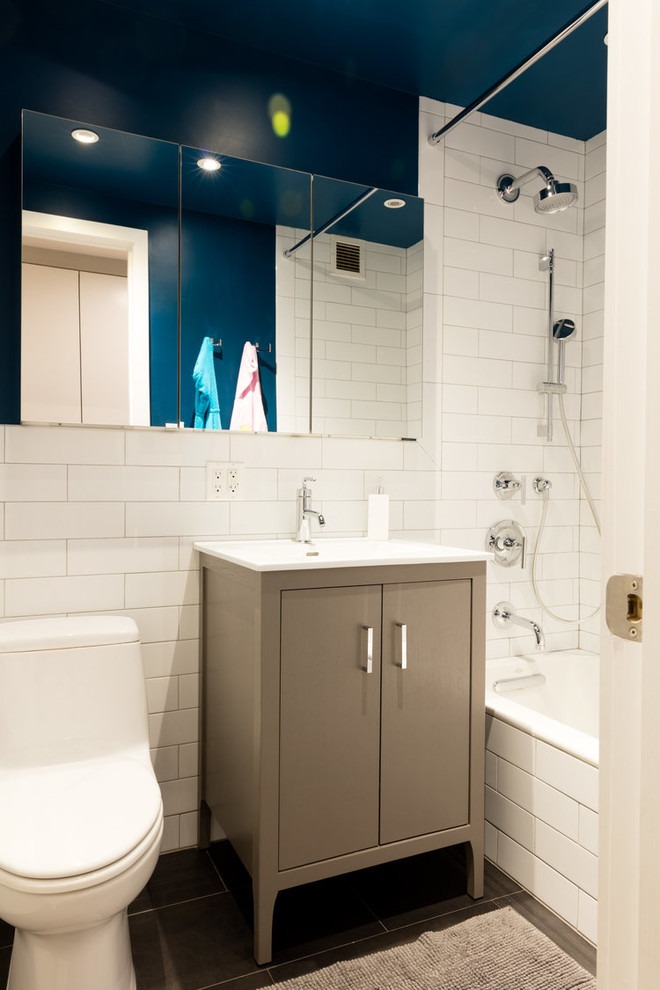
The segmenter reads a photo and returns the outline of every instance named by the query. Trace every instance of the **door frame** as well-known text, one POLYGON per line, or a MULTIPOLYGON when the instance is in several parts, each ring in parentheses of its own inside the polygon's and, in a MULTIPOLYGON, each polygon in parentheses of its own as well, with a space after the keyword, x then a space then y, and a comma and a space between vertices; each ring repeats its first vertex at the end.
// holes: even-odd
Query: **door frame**
POLYGON ((660 561, 653 537, 660 532, 660 458, 657 450, 660 431, 660 62, 653 54, 660 52, 660 21, 657 0, 609 0, 607 191, 604 372, 602 597, 610 574, 627 573, 644 576, 643 642, 632 642, 610 635, 603 617, 602 634, 599 866, 598 990, 651 990, 657 986, 660 963, 660 904, 657 893, 660 880, 660 786, 658 771, 660 761, 660 561))

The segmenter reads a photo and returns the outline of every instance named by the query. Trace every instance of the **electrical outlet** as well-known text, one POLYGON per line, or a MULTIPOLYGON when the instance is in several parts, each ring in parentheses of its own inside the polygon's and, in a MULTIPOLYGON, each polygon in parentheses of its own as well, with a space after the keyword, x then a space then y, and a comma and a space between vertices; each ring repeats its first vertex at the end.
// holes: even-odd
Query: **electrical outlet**
POLYGON ((227 469, 227 487, 228 497, 235 500, 242 499, 243 495, 243 471, 241 466, 235 465, 229 465, 227 469))
POLYGON ((207 474, 207 500, 223 501, 234 500, 239 500, 243 498, 243 466, 231 463, 207 462, 206 466, 207 474))
POLYGON ((227 471, 226 466, 220 463, 212 462, 207 462, 207 500, 225 500, 228 498, 227 484, 227 471))

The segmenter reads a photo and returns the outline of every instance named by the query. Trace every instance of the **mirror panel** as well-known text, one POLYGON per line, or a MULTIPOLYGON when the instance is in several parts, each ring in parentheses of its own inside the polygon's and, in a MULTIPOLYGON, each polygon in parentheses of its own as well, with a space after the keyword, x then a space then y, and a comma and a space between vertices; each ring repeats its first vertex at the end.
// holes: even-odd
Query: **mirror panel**
POLYGON ((314 242, 313 274, 312 429, 314 433, 382 437, 418 437, 421 433, 423 226, 423 199, 314 175, 313 193, 314 242))
MULTIPOLYGON (((255 347, 261 396, 268 432, 309 432, 309 392, 297 420, 295 400, 296 360, 305 363, 305 354, 296 354, 294 326, 298 320, 301 335, 309 352, 310 322, 309 303, 300 305, 310 292, 309 245, 290 259, 284 256, 285 249, 310 232, 311 175, 183 146, 181 162, 181 417, 184 427, 213 428, 207 415, 199 415, 199 389, 205 389, 204 378, 193 374, 206 361, 212 363, 217 389, 221 429, 264 430, 258 415, 238 415, 245 402, 236 397, 240 373, 241 391, 245 383, 244 348, 247 342, 255 347), (294 301, 296 279, 302 282, 303 290, 294 301), (210 170, 198 164, 210 160, 218 164, 210 170), (213 341, 212 351, 202 344, 207 337, 213 341)), ((309 375, 302 367, 301 374, 308 383, 309 375)))
POLYGON ((208 362, 215 372, 221 429, 253 429, 253 421, 231 423, 245 343, 253 344, 265 419, 257 429, 294 433, 415 437, 421 433, 421 351, 423 202, 418 198, 230 157, 25 110, 23 132, 23 293, 21 421, 38 422, 199 427, 206 424, 195 415, 201 377, 194 378, 206 337, 213 341, 208 362), (96 143, 78 144, 71 133, 80 127, 96 132, 96 143), (197 164, 206 156, 222 166, 209 172, 197 164), (386 208, 385 200, 395 200, 398 208, 386 208))
POLYGON ((55 422, 124 425, 175 425, 178 421, 177 394, 178 340, 177 309, 179 150, 176 144, 94 126, 97 142, 84 144, 72 139, 72 132, 90 125, 24 110, 23 121, 23 285, 21 422, 55 422))

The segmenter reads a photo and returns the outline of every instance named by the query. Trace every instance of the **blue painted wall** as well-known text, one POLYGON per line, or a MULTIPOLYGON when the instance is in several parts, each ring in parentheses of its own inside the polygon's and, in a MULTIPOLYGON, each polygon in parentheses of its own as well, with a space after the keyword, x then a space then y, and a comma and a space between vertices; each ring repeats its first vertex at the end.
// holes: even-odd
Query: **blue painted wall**
POLYGON ((182 214, 181 241, 181 404, 182 420, 185 426, 192 426, 194 418, 194 390, 192 373, 204 335, 223 341, 222 346, 213 350, 222 427, 229 428, 244 341, 259 343, 260 381, 269 432, 277 429, 275 394, 275 230, 272 226, 188 211, 182 214))
MULTIPOLYGON (((231 43, 96 0, 67 0, 67 4, 5 0, 0 35, 0 146, 3 219, 14 207, 16 188, 10 175, 13 162, 5 157, 20 131, 20 109, 27 108, 243 157, 412 193, 417 192, 417 98, 336 73, 231 43), (285 94, 291 105, 291 131, 284 139, 274 135, 267 103, 275 92, 285 94)), ((18 278, 20 241, 15 224, 7 222, 0 231, 0 255, 8 261, 0 270, 0 338, 3 342, 3 359, 0 363, 0 422, 18 422, 19 334, 20 290, 18 278)))
POLYGON ((20 405, 20 329, 21 307, 20 291, 21 269, 21 163, 20 142, 17 136, 0 155, 0 384, 0 422, 15 423, 19 421, 20 405))

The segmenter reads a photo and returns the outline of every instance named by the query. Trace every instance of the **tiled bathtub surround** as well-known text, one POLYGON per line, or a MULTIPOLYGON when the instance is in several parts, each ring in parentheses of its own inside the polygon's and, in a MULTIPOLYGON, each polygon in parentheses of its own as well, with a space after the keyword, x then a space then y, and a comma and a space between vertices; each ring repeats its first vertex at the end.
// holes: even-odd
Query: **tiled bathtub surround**
MULTIPOLYGON (((598 392, 601 387, 597 314, 584 309, 602 303, 602 288, 590 288, 602 273, 598 253, 601 243, 604 144, 596 138, 586 150, 584 143, 478 113, 452 131, 435 147, 426 139, 459 109, 423 99, 420 106, 420 193, 425 199, 425 328, 439 326, 439 333, 424 338, 425 425, 436 425, 434 449, 441 472, 441 509, 443 531, 452 543, 482 548, 489 525, 512 517, 524 527, 529 552, 526 570, 489 565, 489 611, 500 600, 510 600, 516 609, 542 626, 550 649, 574 648, 580 642, 577 626, 567 626, 543 614, 534 596, 530 576, 532 551, 537 540, 542 504, 531 483, 539 474, 552 482, 546 529, 541 543, 538 571, 541 592, 548 605, 565 617, 574 617, 581 592, 590 602, 596 594, 598 542, 591 533, 555 401, 554 438, 550 444, 538 436, 546 407, 537 385, 547 378, 547 273, 539 270, 539 257, 555 249, 555 318, 569 317, 577 322, 578 338, 566 344, 566 411, 570 429, 579 452, 582 427, 591 442, 587 467, 590 477, 599 473, 598 423, 590 424, 599 409, 597 394, 586 406, 590 421, 582 423, 582 387, 598 392), (502 203, 496 192, 497 177, 504 172, 517 176, 537 165, 546 165, 558 178, 578 184, 578 205, 557 216, 535 214, 532 199, 541 182, 525 185, 516 204, 502 203), (493 494, 493 476, 503 469, 525 478, 526 500, 499 501, 493 494), (584 262, 585 221, 594 234, 589 241, 589 262, 584 262), (585 186, 585 160, 589 162, 589 183, 585 186), (581 369, 583 349, 590 371, 581 369), (590 287, 583 288, 587 268, 590 287)), ((488 622, 488 657, 520 654, 534 649, 531 635, 520 629, 498 631, 488 622)), ((597 621, 582 645, 597 650, 597 621)))
POLYGON ((598 769, 492 716, 487 714, 486 743, 486 856, 595 944, 597 929, 597 903, 598 769))
MULTIPOLYGON (((586 143, 585 168, 583 303, 582 329, 580 336, 582 351, 582 386, 581 460, 587 482, 599 513, 601 493, 602 409, 604 302, 605 222, 606 136, 604 132, 586 143)), ((600 600, 600 542, 590 509, 583 497, 581 504, 580 549, 580 598, 586 615, 593 612, 600 600)), ((582 625, 580 644, 582 648, 596 651, 600 649, 599 632, 599 616, 582 625)))

